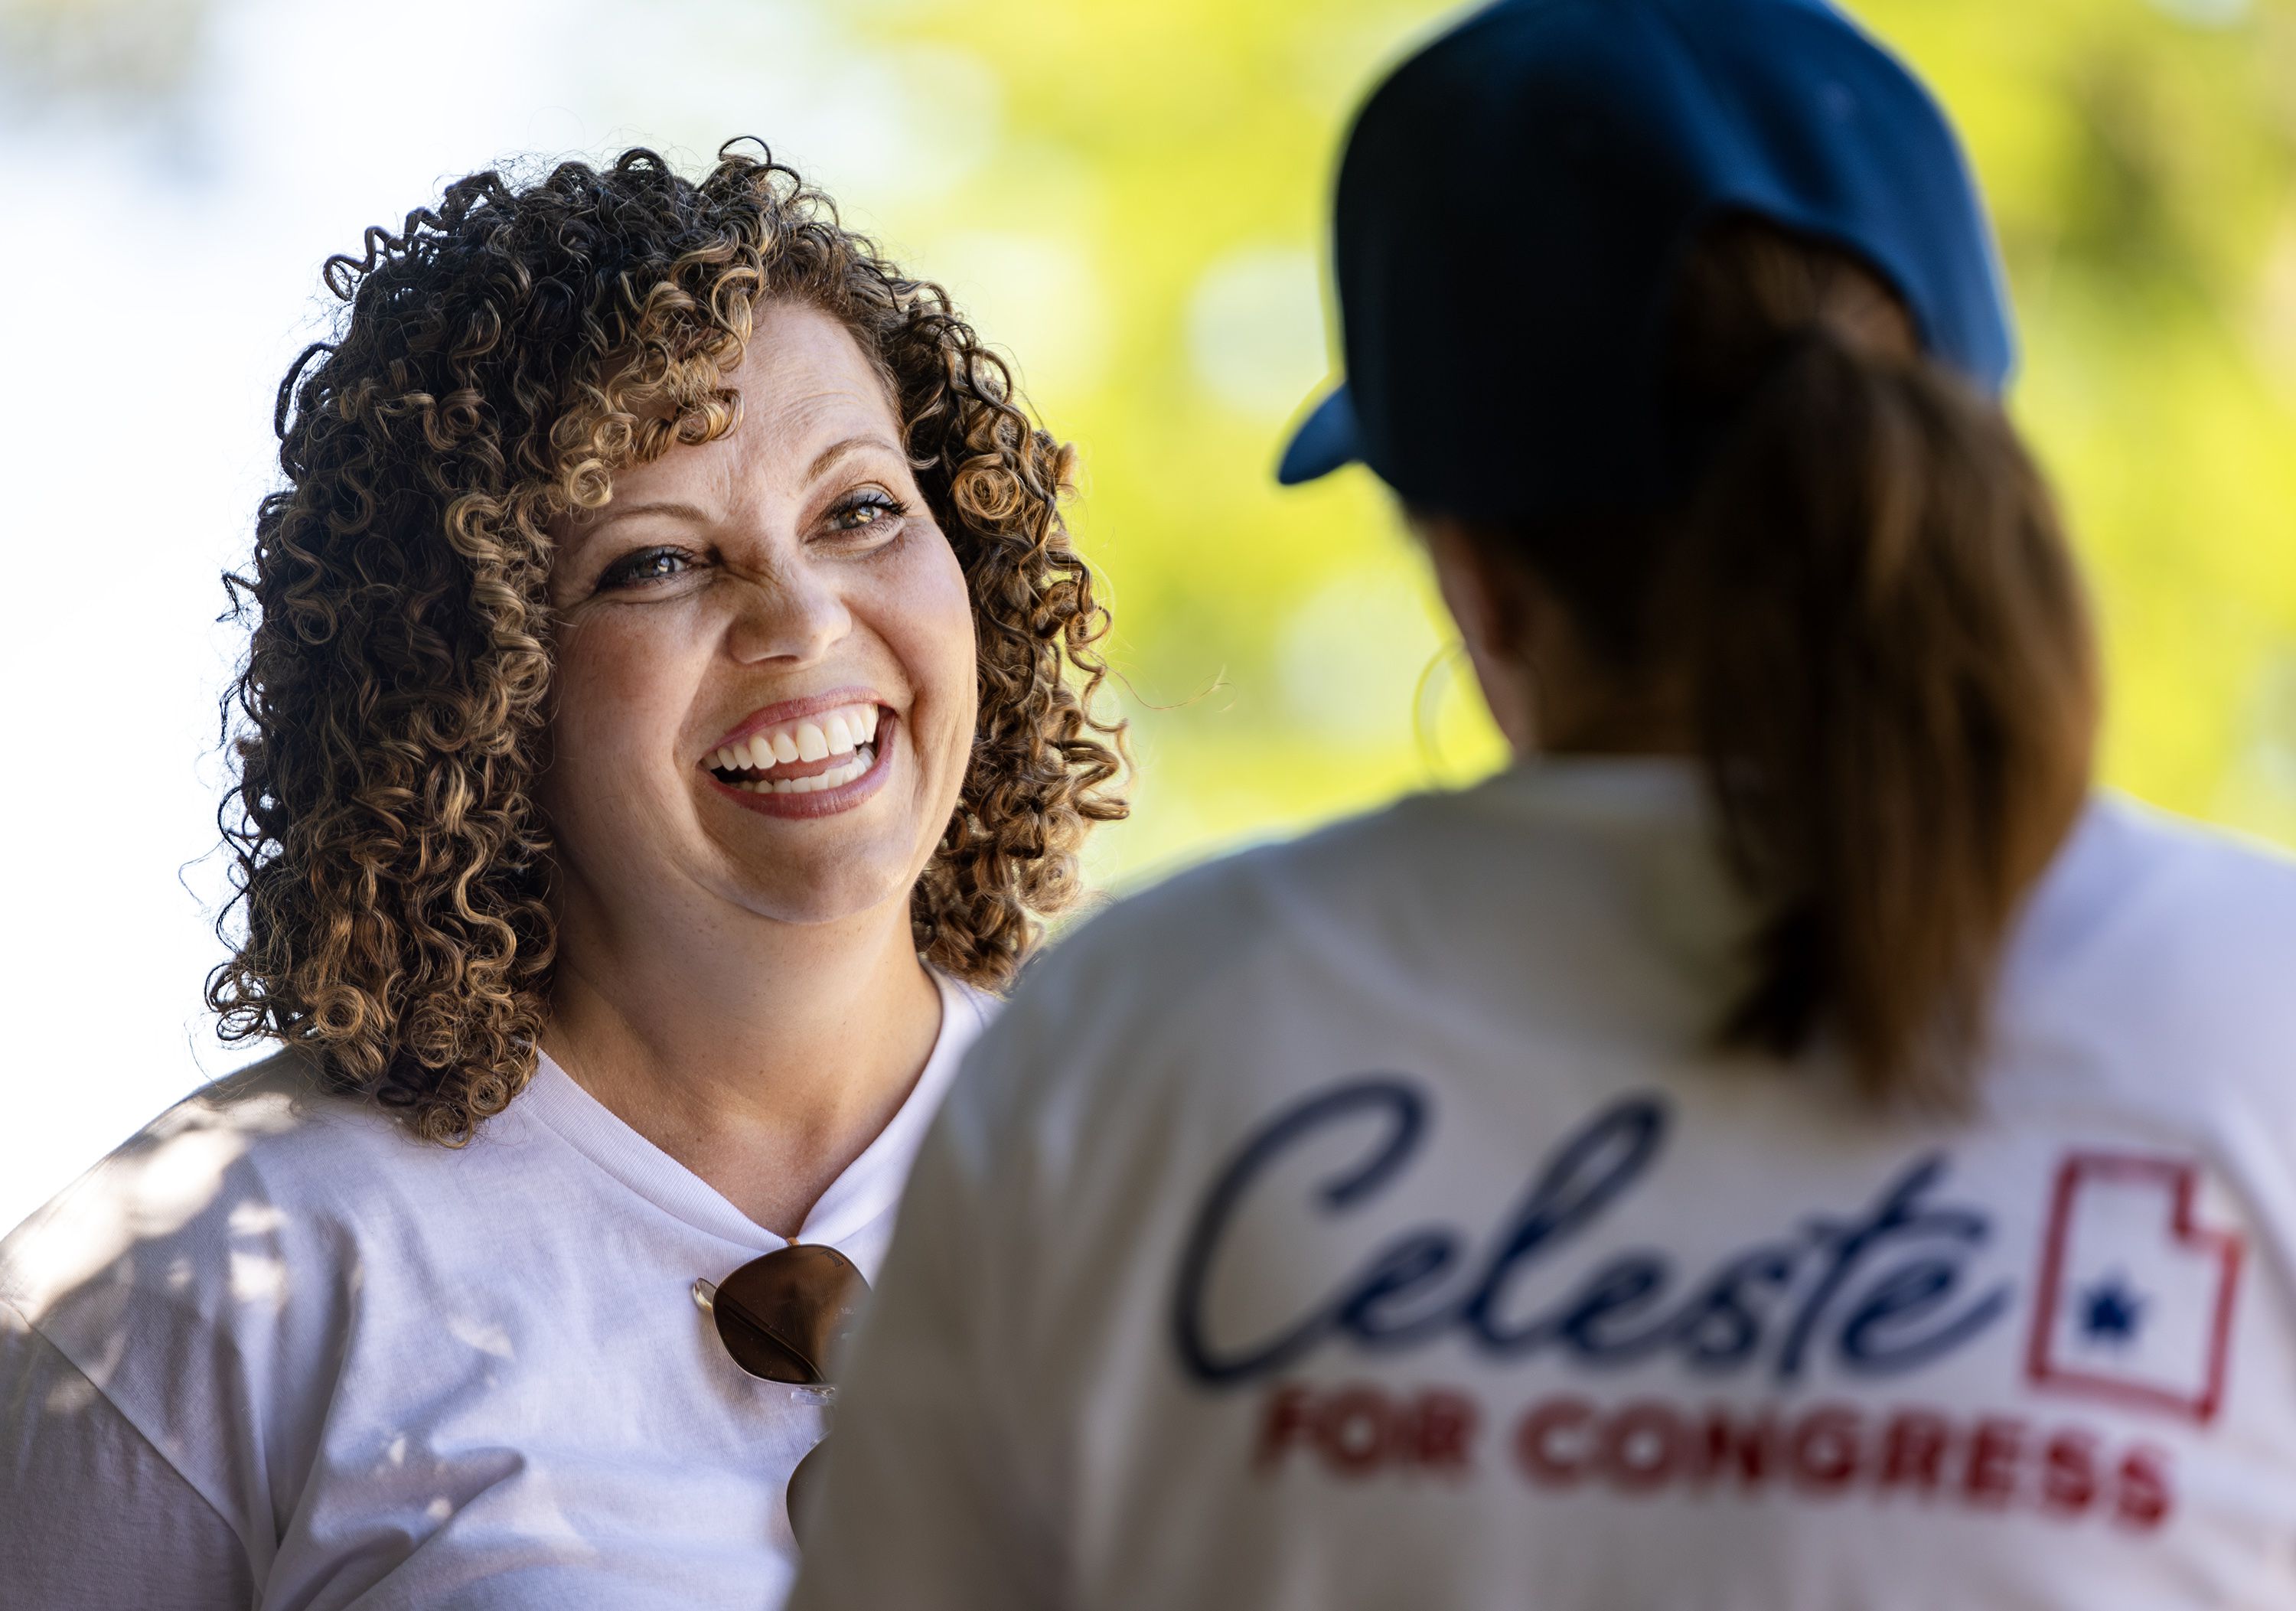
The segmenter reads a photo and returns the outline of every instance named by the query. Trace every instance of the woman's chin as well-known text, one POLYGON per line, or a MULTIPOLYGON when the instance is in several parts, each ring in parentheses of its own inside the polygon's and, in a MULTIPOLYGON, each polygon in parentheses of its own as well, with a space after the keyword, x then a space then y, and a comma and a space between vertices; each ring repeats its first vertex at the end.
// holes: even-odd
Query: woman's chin
POLYGON ((735 869, 734 900, 750 912, 779 923, 800 926, 833 925, 882 910, 889 902, 900 901, 904 910, 916 877, 906 855, 882 859, 861 851, 808 867, 783 859, 773 866, 735 869))

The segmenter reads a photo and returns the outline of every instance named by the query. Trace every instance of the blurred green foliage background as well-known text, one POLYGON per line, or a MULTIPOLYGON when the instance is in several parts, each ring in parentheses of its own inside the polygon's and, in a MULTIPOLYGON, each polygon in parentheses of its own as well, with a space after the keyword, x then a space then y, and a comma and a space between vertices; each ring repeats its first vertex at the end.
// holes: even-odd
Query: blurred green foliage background
MULTIPOLYGON (((256 252, 245 203, 219 203, 237 258, 179 240, 176 265, 250 287, 253 265, 285 264, 306 298, 319 259, 471 168, 645 142, 698 168, 728 135, 761 134, 916 272, 944 282, 1016 365, 1037 412, 1084 454, 1075 526, 1105 577, 1119 625, 1111 650, 1140 762, 1136 820, 1099 838, 1095 874, 1119 887, 1249 837, 1296 828, 1414 787, 1473 777, 1502 759, 1418 563, 1378 486, 1361 470, 1288 493, 1268 473, 1286 424, 1324 378, 1330 349, 1320 270, 1329 181, 1349 114, 1376 75, 1464 8, 1416 0, 401 0, 381 11, 350 0, 0 0, 0 133, 17 133, 22 195, 61 193, 89 175, 179 168, 192 197, 276 196, 275 239, 256 252)), ((1997 211, 2023 326, 2025 365, 2013 403, 2058 484, 2095 587, 2110 666, 2105 777, 2157 802, 2296 844, 2296 0, 1850 0, 1854 10, 1929 78, 1959 121, 1997 211)), ((212 515, 238 551, 252 494, 212 515)), ((291 311, 285 292, 254 288, 247 307, 291 311)), ((157 361, 186 370, 209 361, 181 343, 157 361)), ((226 407, 252 432, 267 401, 226 407)))
MULTIPOLYGON (((1084 450, 1078 537, 1109 579, 1119 625, 1112 648, 1142 765, 1136 820, 1101 836, 1098 873, 1120 886, 1215 849, 1493 768, 1501 756, 1414 554, 1376 483, 1360 469, 1296 492, 1275 489, 1268 472, 1286 423, 1323 376, 1327 333, 1318 284, 1329 181, 1348 116, 1374 77, 1454 11, 1346 0, 1197 0, 1046 6, 952 0, 870 13, 888 48, 957 52, 999 78, 1006 137, 965 180, 886 219, 890 245, 958 292, 988 334, 1013 352, 1038 412, 1084 450)), ((2022 323, 2025 363, 2013 404, 2058 485, 2095 588, 2111 673, 2105 777, 2155 802, 2296 843, 2296 4, 2287 0, 1864 0, 1857 12, 1927 77, 1958 119, 1997 213, 2022 323)))

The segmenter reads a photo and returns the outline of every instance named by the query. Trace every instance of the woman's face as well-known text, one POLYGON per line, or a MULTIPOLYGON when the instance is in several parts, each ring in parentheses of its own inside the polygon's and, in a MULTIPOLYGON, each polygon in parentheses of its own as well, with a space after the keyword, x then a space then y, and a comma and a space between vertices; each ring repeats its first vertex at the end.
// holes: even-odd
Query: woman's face
POLYGON ((843 325, 808 305, 763 305, 734 382, 744 399, 741 423, 724 438, 621 473, 610 505, 565 522, 550 585, 559 618, 551 762, 539 791, 555 834, 564 908, 644 934, 647 914, 663 914, 687 945, 697 897, 782 923, 817 924, 906 900, 954 810, 976 722, 975 639, 968 592, 955 554, 926 507, 901 448, 900 428, 882 382, 843 325))

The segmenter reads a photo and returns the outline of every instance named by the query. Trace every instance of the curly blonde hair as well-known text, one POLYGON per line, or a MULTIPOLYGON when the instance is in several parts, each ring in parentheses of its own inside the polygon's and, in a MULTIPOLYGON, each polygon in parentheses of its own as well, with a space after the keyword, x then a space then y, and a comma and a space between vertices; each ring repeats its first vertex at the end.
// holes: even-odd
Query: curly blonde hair
POLYGON ((731 430, 741 401, 728 383, 761 300, 801 300, 840 321, 887 378, 925 497, 963 566, 975 617, 980 713, 957 806, 911 901, 916 947, 935 966, 985 989, 1006 984, 1049 915, 1077 893, 1077 851, 1092 824, 1121 818, 1122 725, 1095 712, 1107 615, 1060 516, 1074 453, 1029 421, 1009 376, 936 285, 906 277, 790 168, 733 144, 697 184, 641 148, 602 169, 570 161, 524 186, 487 171, 457 181, 396 231, 369 227, 361 257, 331 257, 324 280, 348 309, 338 338, 307 349, 280 384, 275 421, 287 485, 260 504, 251 573, 225 579, 251 645, 226 703, 238 777, 218 818, 229 852, 244 931, 206 991, 225 1040, 271 1038, 314 1052, 331 1086, 371 1095, 423 1139, 460 1146, 531 1077, 554 949, 550 831, 533 794, 553 665, 546 578, 554 520, 609 501, 616 471, 731 430))

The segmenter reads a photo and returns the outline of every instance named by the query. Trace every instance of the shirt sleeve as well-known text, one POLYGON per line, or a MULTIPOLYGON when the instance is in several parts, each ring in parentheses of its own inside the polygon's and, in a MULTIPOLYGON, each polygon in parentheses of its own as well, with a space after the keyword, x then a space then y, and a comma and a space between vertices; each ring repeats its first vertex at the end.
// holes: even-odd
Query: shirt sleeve
POLYGON ((1017 1429, 1007 1403, 1017 1363, 995 1336, 998 1303, 984 1252, 981 1179, 957 1132, 963 1083, 921 1148, 824 1453, 818 1509, 806 1531, 801 1570, 789 1611, 881 1611, 890 1606, 935 1611, 1035 1611, 1057 1606, 1048 1528, 1030 1524, 1023 1465, 1012 1454, 1017 1429))
POLYGON ((252 1607, 257 1590, 246 1552, 232 1526, 67 1357, 8 1305, 0 1303, 0 1581, 8 1607, 30 1611, 169 1606, 252 1607))

